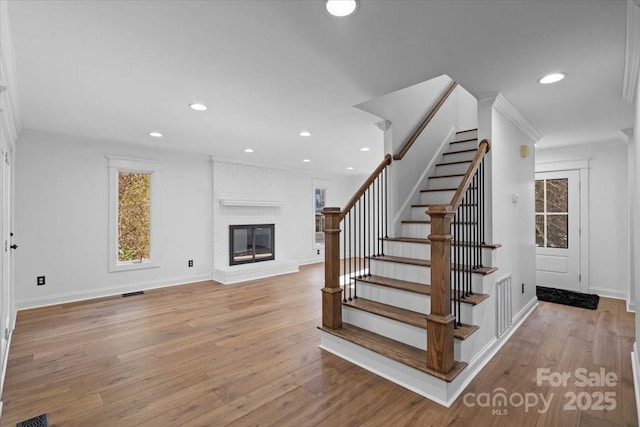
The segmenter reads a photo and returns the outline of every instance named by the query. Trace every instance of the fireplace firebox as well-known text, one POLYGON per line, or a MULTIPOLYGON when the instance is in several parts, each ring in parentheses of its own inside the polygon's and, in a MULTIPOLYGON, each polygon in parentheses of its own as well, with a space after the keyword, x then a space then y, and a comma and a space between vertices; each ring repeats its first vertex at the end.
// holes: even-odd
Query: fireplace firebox
POLYGON ((274 224, 260 224, 258 225, 229 225, 229 232, 230 240, 229 249, 229 264, 234 265, 266 261, 275 259, 274 228, 274 224))

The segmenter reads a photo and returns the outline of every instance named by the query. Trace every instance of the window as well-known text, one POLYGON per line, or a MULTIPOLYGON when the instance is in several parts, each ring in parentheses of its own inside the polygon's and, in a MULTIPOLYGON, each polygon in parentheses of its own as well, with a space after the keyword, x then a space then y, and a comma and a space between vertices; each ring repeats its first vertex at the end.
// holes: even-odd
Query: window
POLYGON ((110 181, 110 228, 109 255, 109 272, 157 267, 160 259, 159 246, 159 203, 161 162, 113 157, 109 157, 110 181))
POLYGON ((324 229, 325 231, 325 218, 323 214, 322 215, 322 210, 325 206, 326 196, 326 189, 322 188, 314 188, 315 221, 314 240, 314 245, 318 247, 324 246, 325 238, 324 229))
POLYGON ((568 199, 568 178, 562 178, 560 179, 544 179, 535 181, 535 201, 536 221, 535 225, 536 233, 536 246, 542 247, 568 249, 568 230, 569 226, 568 199))

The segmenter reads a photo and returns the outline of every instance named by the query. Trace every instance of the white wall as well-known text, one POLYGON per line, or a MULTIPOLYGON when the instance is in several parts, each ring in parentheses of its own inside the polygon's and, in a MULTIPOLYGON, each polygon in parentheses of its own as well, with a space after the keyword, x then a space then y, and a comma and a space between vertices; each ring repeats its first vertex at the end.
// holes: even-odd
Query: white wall
MULTIPOLYGON (((420 194, 418 190, 425 188, 428 171, 440 158, 439 150, 446 147, 445 143, 452 138, 457 130, 465 130, 477 127, 477 100, 466 89, 458 85, 409 150, 402 160, 393 161, 389 168, 389 192, 390 216, 393 220, 393 229, 392 233, 396 234, 400 229, 400 223, 410 212, 410 205, 418 202, 420 194)), ((391 122, 391 126, 385 132, 385 153, 396 155, 424 118, 434 106, 453 80, 445 74, 358 105, 356 106, 391 122)))
POLYGON ((26 131, 21 133, 17 145, 15 242, 20 245, 15 254, 16 268, 16 298, 19 309, 55 303, 89 298, 160 286, 210 279, 211 275, 211 192, 210 165, 207 157, 113 143, 26 131), (108 273, 109 176, 107 155, 162 161, 161 266, 157 268, 108 273), (36 276, 46 275, 46 286, 36 286, 36 276), (189 259, 194 260, 194 268, 186 266, 189 259))
POLYGON ((589 291, 602 295, 628 299, 630 283, 630 259, 629 200, 627 163, 628 149, 627 144, 620 142, 602 142, 536 150, 536 161, 541 162, 582 159, 590 158, 588 174, 588 199, 589 219, 588 230, 582 230, 583 234, 587 233, 589 243, 588 256, 589 291))
POLYGON ((357 180, 349 176, 318 176, 311 172, 278 169, 261 166, 242 164, 213 160, 213 278, 224 283, 228 283, 271 275, 297 271, 298 264, 303 264, 324 261, 324 249, 316 247, 314 243, 314 228, 315 220, 313 191, 315 184, 326 189, 326 207, 343 207, 355 191, 357 180), (229 266, 229 225, 275 223, 275 261, 244 265, 229 266), (279 206, 226 206, 220 202, 225 201, 241 201, 250 203, 275 202, 279 206))
POLYGON ((512 274, 513 313, 518 315, 535 297, 535 249, 534 204, 534 156, 532 140, 518 127, 502 113, 492 107, 490 129, 491 148, 488 154, 491 166, 491 205, 493 224, 489 242, 503 244, 495 253, 496 265, 499 269, 495 274, 496 281, 510 274, 512 274), (531 156, 524 158, 520 157, 520 145, 529 145, 531 156), (519 202, 513 203, 512 198, 514 194, 519 194, 519 202), (520 290, 524 283, 524 293, 520 290))

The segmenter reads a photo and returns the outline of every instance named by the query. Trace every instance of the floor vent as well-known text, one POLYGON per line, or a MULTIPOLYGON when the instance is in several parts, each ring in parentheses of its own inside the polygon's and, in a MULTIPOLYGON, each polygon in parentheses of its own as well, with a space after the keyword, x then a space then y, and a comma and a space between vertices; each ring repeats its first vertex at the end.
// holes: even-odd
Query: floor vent
POLYGON ((497 333, 498 338, 508 330, 512 323, 512 300, 511 283, 512 285, 511 274, 496 282, 496 297, 497 305, 496 309, 497 317, 496 321, 497 333))
POLYGON ((16 427, 49 427, 47 414, 43 414, 33 418, 17 423, 16 427))
POLYGON ((131 292, 122 294, 122 297, 128 297, 137 295, 141 295, 144 294, 144 291, 133 291, 135 292, 131 292))

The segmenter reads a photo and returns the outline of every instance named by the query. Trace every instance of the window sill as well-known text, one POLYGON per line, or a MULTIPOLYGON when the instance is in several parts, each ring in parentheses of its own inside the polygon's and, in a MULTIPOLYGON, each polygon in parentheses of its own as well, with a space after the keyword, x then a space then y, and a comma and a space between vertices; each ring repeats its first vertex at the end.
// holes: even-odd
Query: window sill
POLYGON ((118 263, 110 265, 109 272, 127 271, 134 270, 146 269, 151 268, 155 268, 159 267, 159 262, 152 260, 146 260, 141 262, 128 262, 118 263))

